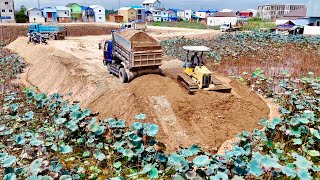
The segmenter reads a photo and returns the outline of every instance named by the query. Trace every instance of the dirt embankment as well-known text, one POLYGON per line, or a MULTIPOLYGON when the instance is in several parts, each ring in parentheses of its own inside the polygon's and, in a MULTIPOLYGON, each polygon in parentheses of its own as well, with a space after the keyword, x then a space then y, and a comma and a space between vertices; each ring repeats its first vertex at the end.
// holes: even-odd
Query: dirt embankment
MULTIPOLYGON (((65 24, 61 24, 58 26, 62 26, 66 28, 67 32, 67 36, 73 37, 76 36, 100 35, 107 35, 111 33, 111 30, 114 30, 120 28, 117 26, 100 26, 92 24, 73 25, 69 24, 63 25, 65 24)), ((25 36, 27 35, 28 25, 0 25, 0 42, 5 43, 3 44, 8 44, 12 42, 21 36, 25 36)))
MULTIPOLYGON (((58 92, 64 94, 69 92, 73 92, 72 101, 81 101, 83 107, 91 108, 91 110, 100 112, 100 118, 116 117, 120 119, 126 119, 130 124, 134 119, 134 115, 141 113, 147 114, 148 118, 142 122, 157 123, 160 127, 160 133, 158 137, 159 141, 164 142, 167 146, 169 151, 177 149, 180 146, 189 146, 193 144, 198 144, 204 147, 218 147, 225 141, 234 137, 235 135, 243 130, 250 131, 258 127, 257 123, 263 118, 267 118, 269 114, 269 109, 266 103, 259 97, 243 85, 239 83, 229 83, 234 89, 236 95, 200 91, 193 95, 189 95, 185 89, 169 77, 164 77, 156 75, 150 75, 139 77, 129 84, 120 84, 118 79, 108 74, 99 61, 95 57, 94 59, 77 57, 66 52, 51 46, 26 44, 26 38, 19 38, 8 46, 9 49, 18 53, 23 57, 29 65, 25 73, 22 78, 31 85, 39 87, 40 91, 47 93, 54 93, 58 92)), ((169 68, 175 64, 168 66, 169 62, 164 61, 164 67, 169 68)))

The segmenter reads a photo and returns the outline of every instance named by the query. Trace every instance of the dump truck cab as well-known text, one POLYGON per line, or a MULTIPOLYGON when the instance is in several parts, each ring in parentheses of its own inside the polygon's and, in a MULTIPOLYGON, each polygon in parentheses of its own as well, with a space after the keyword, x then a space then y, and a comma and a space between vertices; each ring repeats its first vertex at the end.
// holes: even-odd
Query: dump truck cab
POLYGON ((28 28, 28 33, 39 32, 40 31, 39 28, 40 24, 30 24, 28 28))
POLYGON ((113 47, 113 43, 112 40, 106 40, 103 47, 104 55, 104 64, 106 65, 107 63, 111 63, 113 58, 112 51, 113 47))

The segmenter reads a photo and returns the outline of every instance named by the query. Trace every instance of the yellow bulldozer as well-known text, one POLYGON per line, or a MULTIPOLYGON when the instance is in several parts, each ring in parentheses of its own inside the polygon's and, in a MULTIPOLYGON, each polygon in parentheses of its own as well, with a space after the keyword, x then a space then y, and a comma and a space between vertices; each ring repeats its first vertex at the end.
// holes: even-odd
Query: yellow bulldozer
POLYGON ((203 46, 184 46, 183 49, 187 51, 187 59, 183 62, 185 62, 183 66, 183 71, 182 73, 178 73, 178 77, 177 78, 179 82, 181 82, 182 85, 186 87, 188 91, 192 94, 199 90, 212 91, 227 93, 231 93, 231 88, 227 87, 222 84, 222 82, 215 78, 210 70, 204 65, 203 58, 203 53, 211 51, 211 49, 207 47, 203 46), (190 57, 190 53, 194 53, 195 54, 190 57))

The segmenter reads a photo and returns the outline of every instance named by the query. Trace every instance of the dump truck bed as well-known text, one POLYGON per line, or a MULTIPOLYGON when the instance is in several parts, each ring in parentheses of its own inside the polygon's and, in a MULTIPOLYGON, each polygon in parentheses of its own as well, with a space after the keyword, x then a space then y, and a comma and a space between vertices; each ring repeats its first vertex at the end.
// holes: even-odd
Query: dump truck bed
POLYGON ((118 33, 114 32, 113 34, 114 46, 114 55, 126 63, 127 67, 130 69, 150 67, 158 67, 162 65, 162 48, 157 40, 153 38, 144 32, 136 30, 129 30, 129 29, 118 33))

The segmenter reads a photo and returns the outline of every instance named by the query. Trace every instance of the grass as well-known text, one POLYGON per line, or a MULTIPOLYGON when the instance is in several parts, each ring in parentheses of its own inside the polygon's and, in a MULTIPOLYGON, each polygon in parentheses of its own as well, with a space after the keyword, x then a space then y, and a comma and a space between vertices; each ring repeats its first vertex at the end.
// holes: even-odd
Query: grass
POLYGON ((208 26, 204 24, 202 24, 198 22, 181 21, 172 21, 170 22, 151 22, 148 24, 153 26, 170 27, 174 27, 183 28, 200 29, 212 29, 219 30, 219 27, 217 26, 208 26))

